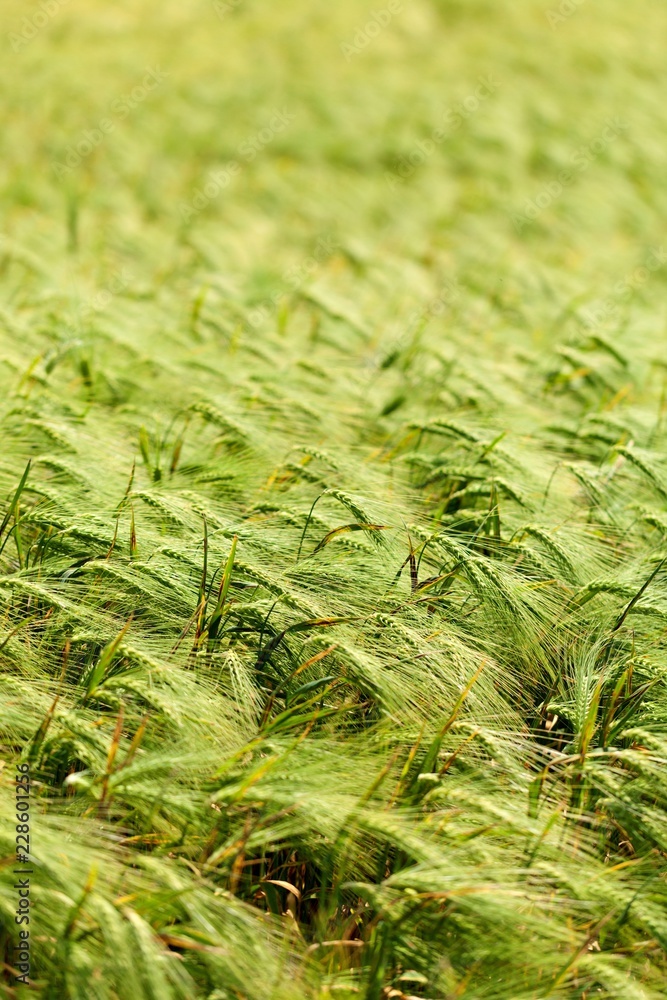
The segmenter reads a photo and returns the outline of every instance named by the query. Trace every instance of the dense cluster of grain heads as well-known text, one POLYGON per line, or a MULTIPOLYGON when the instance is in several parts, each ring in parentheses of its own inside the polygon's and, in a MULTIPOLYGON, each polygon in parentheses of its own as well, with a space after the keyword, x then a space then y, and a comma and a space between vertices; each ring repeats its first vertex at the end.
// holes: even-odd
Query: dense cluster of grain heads
POLYGON ((348 60, 340 49, 369 19, 352 4, 163 3, 124 0, 110 8, 82 0, 58 8, 0 71, 0 88, 15 112, 2 139, 4 232, 0 247, 0 840, 0 996, 80 1000, 660 1000, 667 976, 667 391, 664 290, 658 227, 665 210, 664 155, 651 130, 667 124, 654 92, 665 14, 642 1, 632 18, 619 0, 550 20, 536 0, 496 9, 484 0, 413 0, 348 60), (15 983, 15 766, 28 764, 31 780, 31 988, 15 983), (99 122, 103 140, 66 169, 53 171, 99 122), (603 149, 594 142, 609 115, 628 122, 603 149), (582 162, 556 198, 552 181, 575 156, 582 162), (469 96, 490 73, 497 84, 474 106, 469 96), (150 63, 157 84, 130 100, 150 63), (443 140, 424 142, 443 119, 449 131, 443 140))

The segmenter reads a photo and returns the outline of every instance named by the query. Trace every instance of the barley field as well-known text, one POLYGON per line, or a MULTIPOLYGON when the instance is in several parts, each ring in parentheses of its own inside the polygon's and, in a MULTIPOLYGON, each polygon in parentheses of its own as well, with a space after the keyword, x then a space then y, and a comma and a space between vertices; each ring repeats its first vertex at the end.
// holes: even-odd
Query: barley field
POLYGON ((0 14, 0 91, 5 112, 0 145, 0 997, 75 1000, 655 1000, 667 997, 667 112, 663 89, 667 8, 618 0, 379 0, 375 8, 350 0, 188 0, 4 0, 0 14))

